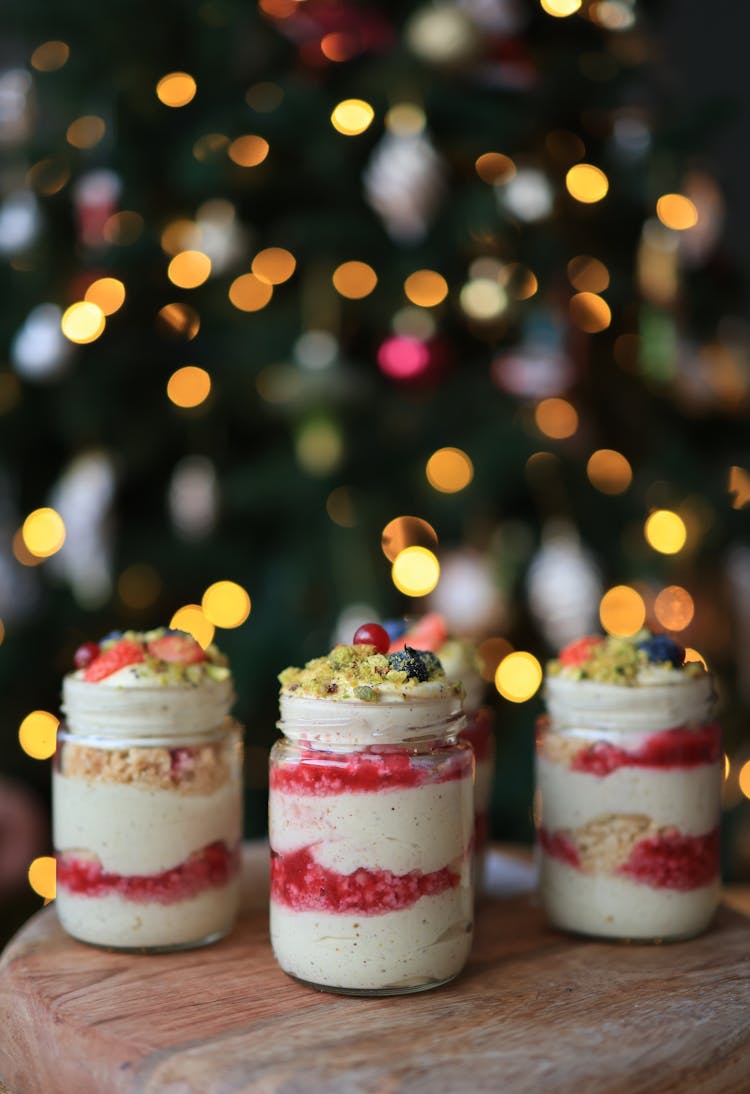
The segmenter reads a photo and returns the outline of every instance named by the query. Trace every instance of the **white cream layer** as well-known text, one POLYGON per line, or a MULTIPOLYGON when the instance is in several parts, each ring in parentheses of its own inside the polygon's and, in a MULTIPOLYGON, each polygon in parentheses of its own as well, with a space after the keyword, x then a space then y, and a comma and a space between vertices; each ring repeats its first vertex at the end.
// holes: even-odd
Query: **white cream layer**
POLYGON ((280 727, 289 739, 329 744, 358 745, 401 742, 440 736, 448 732, 457 733, 464 727, 461 699, 442 683, 427 683, 420 685, 420 693, 380 689, 380 697, 377 701, 345 700, 300 696, 282 692, 280 698, 280 727))
POLYGON ((225 886, 211 889, 184 900, 168 904, 127 900, 117 894, 94 896, 72 894, 59 888, 56 903, 57 916, 65 930, 79 940, 99 945, 117 947, 144 947, 185 945, 199 942, 209 936, 226 933, 234 923, 239 901, 239 879, 234 879, 225 886))
POLYGON ((205 795, 183 795, 176 791, 140 788, 136 786, 92 781, 65 776, 56 772, 53 776, 53 841, 57 852, 81 850, 96 855, 105 871, 127 875, 144 875, 163 872, 181 864, 197 851, 216 841, 224 841, 231 848, 240 840, 242 829, 242 802, 240 781, 229 782, 213 793, 205 795))
POLYGON ((604 777, 573 771, 540 755, 537 759, 537 787, 539 792, 542 823, 549 831, 577 828, 597 818, 613 814, 648 815, 658 827, 675 826, 684 834, 704 835, 718 826, 720 815, 720 799, 723 776, 723 763, 707 764, 692 768, 659 770, 643 768, 623 767, 604 777))
POLYGON ((271 791, 269 802, 269 838, 272 849, 284 855, 312 845, 315 861, 340 874, 350 874, 358 868, 389 870, 400 876, 417 869, 427 874, 450 865, 459 872, 473 832, 473 796, 471 778, 466 778, 408 789, 338 794, 323 797, 271 791))
POLYGON ((652 887, 623 878, 598 875, 586 875, 540 851, 540 890, 547 915, 555 925, 568 930, 596 936, 654 940, 685 937, 698 933, 708 925, 718 904, 720 888, 719 881, 688 892, 652 887))
POLYGON ((204 733, 218 727, 229 713, 235 698, 231 677, 224 680, 213 680, 207 677, 198 684, 161 685, 136 672, 137 666, 129 666, 100 681, 93 683, 84 681, 82 670, 64 677, 62 707, 67 728, 70 733, 120 738, 145 737, 183 738, 204 733))
POLYGON ((473 901, 471 887, 467 885, 432 896, 423 896, 410 908, 371 916, 294 911, 272 900, 270 912, 271 940, 277 960, 285 971, 301 979, 326 986, 364 990, 411 987, 444 981, 458 974, 468 958, 472 937, 473 901))
POLYGON ((715 698, 710 675, 706 673, 695 678, 677 670, 645 671, 634 686, 617 685, 590 680, 575 680, 560 676, 547 676, 545 686, 546 705, 554 728, 602 728, 626 733, 635 732, 648 733, 680 726, 711 721, 715 698))

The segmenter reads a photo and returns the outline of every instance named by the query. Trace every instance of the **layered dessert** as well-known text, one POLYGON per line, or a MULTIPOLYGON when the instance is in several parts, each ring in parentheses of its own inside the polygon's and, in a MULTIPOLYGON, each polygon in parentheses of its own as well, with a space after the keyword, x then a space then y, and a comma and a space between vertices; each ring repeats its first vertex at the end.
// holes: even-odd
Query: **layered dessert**
POLYGON ((62 707, 65 720, 60 732, 53 774, 53 825, 57 864, 57 914, 65 930, 80 940, 113 948, 164 949, 203 944, 223 935, 232 925, 237 909, 242 818, 241 741, 239 728, 228 716, 235 697, 227 659, 212 645, 205 650, 189 635, 163 629, 116 634, 78 649, 75 670, 64 678, 62 707))
POLYGON ((684 651, 670 637, 643 631, 631 639, 587 637, 570 644, 548 666, 545 688, 548 715, 540 721, 537 742, 538 832, 541 892, 549 917, 559 927, 596 936, 652 940, 690 937, 707 927, 717 904, 720 884, 719 827, 723 761, 720 727, 713 719, 715 697, 710 675, 699 662, 684 663, 684 651))
POLYGON ((450 637, 445 619, 438 613, 428 613, 411 626, 389 622, 386 626, 391 637, 390 652, 402 650, 406 644, 426 649, 436 653, 449 680, 461 683, 464 689, 464 710, 466 724, 459 737, 471 743, 475 756, 475 848, 478 878, 482 876, 482 860, 489 838, 489 815, 495 763, 494 712, 485 704, 486 683, 482 676, 479 654, 475 643, 465 639, 450 637))
POLYGON ((278 962, 287 973, 316 987, 353 994, 395 994, 431 988, 456 976, 466 962, 471 944, 473 909, 472 866, 472 748, 454 738, 461 725, 461 689, 447 680, 436 656, 411 649, 388 656, 382 647, 368 643, 336 647, 327 655, 281 673, 281 727, 287 739, 275 744, 271 759, 269 822, 271 853, 271 938, 278 962))

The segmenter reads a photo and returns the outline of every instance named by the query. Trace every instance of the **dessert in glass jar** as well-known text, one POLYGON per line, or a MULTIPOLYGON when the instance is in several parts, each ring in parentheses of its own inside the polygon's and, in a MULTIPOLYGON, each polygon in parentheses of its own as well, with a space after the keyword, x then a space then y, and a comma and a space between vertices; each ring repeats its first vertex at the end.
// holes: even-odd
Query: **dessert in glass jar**
POLYGON ((228 716, 235 697, 227 659, 212 645, 205 650, 189 635, 161 628, 146 632, 114 633, 98 643, 86 643, 76 654, 77 669, 63 681, 63 714, 53 772, 53 835, 57 864, 57 913, 64 930, 81 941, 114 949, 160 951, 198 946, 217 940, 231 929, 237 912, 242 824, 242 743, 240 726, 228 716))
POLYGON ((684 663, 684 650, 669 636, 643 631, 631 638, 586 637, 569 644, 548 667, 545 688, 547 715, 539 721, 537 742, 538 834, 541 896, 550 920, 559 927, 589 935, 647 941, 682 939, 699 933, 709 924, 718 902, 720 885, 720 798, 724 767, 720 727, 713 717, 715 695, 710 674, 697 662, 684 663))
POLYGON ((448 682, 436 656, 415 650, 387 655, 387 636, 379 627, 365 631, 369 641, 335 648, 327 655, 281 673, 280 727, 285 736, 272 749, 269 804, 271 859, 271 939, 278 963, 289 975, 320 989, 356 995, 389 995, 420 991, 447 982, 461 971, 469 955, 473 923, 472 848, 473 807, 471 747, 455 738, 462 725, 461 688, 448 682))
POLYGON ((475 860, 477 877, 481 882, 489 836, 489 813, 495 766, 494 711, 485 704, 486 682, 482 677, 479 653, 475 644, 467 639, 450 637, 445 619, 438 613, 428 613, 413 624, 388 621, 386 627, 391 636, 390 653, 413 645, 436 653, 449 680, 461 683, 465 692, 463 705, 466 723, 458 738, 468 741, 475 751, 475 860))

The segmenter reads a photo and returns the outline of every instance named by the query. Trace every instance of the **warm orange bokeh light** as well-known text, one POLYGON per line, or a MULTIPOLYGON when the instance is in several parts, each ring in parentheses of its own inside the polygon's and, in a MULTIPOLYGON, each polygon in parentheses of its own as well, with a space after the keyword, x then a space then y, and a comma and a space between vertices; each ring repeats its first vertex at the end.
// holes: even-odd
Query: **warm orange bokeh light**
POLYGON ((91 284, 85 292, 84 299, 98 306, 105 316, 112 315, 121 308, 125 300, 126 292, 124 284, 118 278, 106 277, 98 279, 91 284))
POLYGON ((488 152, 479 156, 475 163, 475 168, 480 178, 485 182, 491 185, 498 185, 509 181, 516 175, 516 168, 512 159, 502 153, 488 152))
POLYGON ((658 218, 666 227, 676 230, 686 230, 696 226, 699 218, 696 206, 688 197, 675 193, 671 193, 660 196, 656 204, 656 210, 658 218))
POLYGON ((465 488, 472 481, 474 473, 474 467, 470 458, 463 450, 452 447, 446 447, 438 450, 431 455, 426 464, 426 476, 431 486, 438 491, 444 493, 455 493, 465 488))
POLYGON ((269 151, 269 144, 264 138, 254 135, 245 135, 236 139, 229 145, 228 152, 229 157, 236 165, 247 168, 258 166, 267 158, 269 151))
POLYGON ((78 118, 69 125, 66 132, 66 139, 71 146, 83 150, 92 148, 101 141, 105 134, 106 128, 104 120, 96 115, 86 115, 78 118))
POLYGON ((176 302, 163 306, 157 314, 156 321, 160 333, 172 338, 183 338, 189 341, 196 336, 200 328, 200 318, 197 312, 189 306, 180 302, 176 302))
POLYGON ((693 599, 687 590, 676 584, 662 589, 656 597, 654 604, 654 612, 658 621, 666 630, 677 631, 685 629, 692 621, 695 609, 693 599))
POLYGON ((578 427, 578 414, 574 407, 566 400, 561 398, 549 398, 540 401, 535 409, 535 421, 538 429, 547 436, 554 439, 565 439, 574 435, 578 427))
POLYGON ((609 306, 603 298, 592 292, 580 292, 573 296, 569 303, 569 311, 572 322, 580 329, 587 333, 597 333, 606 329, 611 324, 611 311, 609 306))
POLYGON ((296 260, 291 252, 283 248, 277 247, 269 247, 257 253, 252 261, 251 268, 253 275, 259 280, 271 285, 282 284, 292 277, 296 267, 296 260))
POLYGON ((366 263, 360 261, 352 260, 343 263, 337 267, 332 276, 334 287, 340 295, 350 299, 360 299, 365 297, 373 291, 377 284, 377 276, 373 268, 366 263))
POLYGON ((421 307, 433 307, 441 303, 448 294, 448 284, 444 277, 435 271, 427 269, 422 269, 411 274, 404 283, 404 290, 407 297, 412 303, 421 307))
POLYGON ((34 49, 30 59, 32 67, 41 72, 52 72, 62 67, 70 57, 70 49, 64 41, 52 40, 44 43, 34 49))
POLYGON ((568 277, 573 287, 582 292, 601 293, 609 287, 610 281, 609 271, 603 262, 589 255, 579 255, 569 261, 567 268, 568 277))
POLYGON ((426 521, 420 518, 411 516, 402 516, 393 519, 384 528, 381 535, 381 547, 385 556, 389 561, 393 562, 401 551, 410 546, 422 546, 433 550, 438 544, 438 538, 434 528, 426 521))
POLYGON ((164 105, 174 108, 178 108, 187 105, 195 97, 197 90, 196 82, 192 76, 184 72, 173 72, 161 78, 156 87, 156 95, 164 105))
POLYGON ((655 550, 664 554, 676 554, 684 547, 687 537, 687 530, 683 519, 676 513, 670 510, 659 509, 651 513, 644 524, 644 534, 649 545, 655 550))
POLYGON ((238 276, 232 283, 229 290, 229 298, 232 304, 239 310, 247 312, 252 312, 260 310, 268 304, 273 294, 273 286, 267 282, 259 279, 253 273, 238 276))
POLYGON ((615 450, 607 449, 601 449, 594 452, 589 459, 587 465, 587 475, 592 485, 601 492, 610 495, 617 495, 626 491, 631 483, 633 475, 631 467, 627 459, 620 453, 615 450))
POLYGON ((599 168, 591 164, 582 163, 575 165, 569 169, 566 175, 566 187, 573 198, 582 203, 589 204, 598 202, 606 196, 609 188, 609 184, 606 174, 599 168))
POLYGON ((195 250, 187 250, 179 253, 170 261, 168 268, 168 276, 171 282, 180 288, 191 289, 201 286, 207 280, 211 272, 211 260, 205 253, 195 250))
POLYGON ((209 373, 200 367, 192 366, 186 366, 177 370, 171 375, 167 384, 167 393, 170 400, 176 405, 183 408, 190 408, 200 405, 209 395, 211 388, 211 379, 209 373))
POLYGON ((619 585, 608 590, 601 599, 599 610, 600 621, 603 627, 609 634, 620 637, 629 637, 637 633, 643 626, 646 616, 646 609, 642 596, 633 588, 626 585, 619 585))

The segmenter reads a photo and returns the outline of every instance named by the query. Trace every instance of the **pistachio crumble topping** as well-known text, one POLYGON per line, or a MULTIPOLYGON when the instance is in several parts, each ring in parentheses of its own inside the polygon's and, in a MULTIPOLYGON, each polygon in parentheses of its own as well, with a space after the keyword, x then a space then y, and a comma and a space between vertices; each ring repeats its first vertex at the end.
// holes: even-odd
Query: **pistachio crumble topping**
POLYGON ((693 678, 704 675, 705 670, 700 662, 684 662, 684 649, 666 635, 654 634, 645 628, 630 637, 605 636, 587 636, 571 643, 562 650, 556 659, 550 660, 547 665, 547 675, 573 680, 586 680, 633 687, 654 671, 693 678))
MULTIPOLYGON (((367 702, 377 702, 382 691, 392 695, 394 691, 401 691, 406 696, 424 689, 425 684, 442 685, 454 694, 462 694, 461 685, 448 682, 440 661, 434 654, 425 655, 420 662, 422 671, 421 680, 405 669, 394 667, 395 656, 378 653, 373 645, 337 645, 327 655, 308 661, 304 668, 288 667, 278 677, 284 692, 312 698, 356 699, 367 702)), ((422 651, 410 651, 413 657, 421 658, 422 651)))

